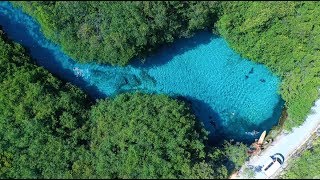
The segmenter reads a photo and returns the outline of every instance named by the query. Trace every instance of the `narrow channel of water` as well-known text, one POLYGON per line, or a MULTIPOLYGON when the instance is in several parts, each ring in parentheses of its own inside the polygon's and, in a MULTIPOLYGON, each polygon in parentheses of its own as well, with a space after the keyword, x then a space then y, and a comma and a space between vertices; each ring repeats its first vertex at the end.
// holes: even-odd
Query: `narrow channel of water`
POLYGON ((94 64, 79 64, 62 52, 60 47, 46 39, 41 32, 38 23, 31 17, 14 8, 7 2, 0 2, 0 24, 11 39, 25 46, 36 61, 38 65, 42 66, 55 75, 80 87, 93 97, 98 98, 115 95, 123 92, 140 90, 150 93, 162 93, 183 99, 190 103, 196 115, 204 124, 206 129, 210 131, 211 142, 223 139, 234 139, 249 142, 259 137, 263 130, 267 130, 277 123, 281 113, 283 102, 277 92, 280 80, 265 67, 242 58, 231 49, 223 38, 215 36, 208 32, 199 33, 192 38, 179 40, 173 44, 162 48, 155 54, 147 58, 144 64, 137 61, 126 67, 122 67, 94 64), (252 133, 254 130, 260 132, 256 134, 252 133))

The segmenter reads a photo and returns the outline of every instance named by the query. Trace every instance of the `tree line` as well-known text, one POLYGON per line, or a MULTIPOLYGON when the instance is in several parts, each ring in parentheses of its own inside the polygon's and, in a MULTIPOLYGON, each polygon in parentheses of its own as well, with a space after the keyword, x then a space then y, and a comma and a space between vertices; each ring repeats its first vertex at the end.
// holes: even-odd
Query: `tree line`
POLYGON ((284 174, 279 177, 282 179, 315 179, 319 178, 320 160, 320 139, 319 137, 314 140, 314 141, 311 146, 305 150, 294 159, 290 163, 288 167, 285 171, 284 174))
POLYGON ((111 99, 101 99, 94 101, 78 88, 55 77, 43 68, 36 65, 22 46, 7 39, 4 32, 0 29, 0 155, 0 178, 7 178, 226 178, 234 169, 239 167, 247 157, 245 144, 233 145, 227 143, 221 147, 210 147, 207 143, 207 133, 185 103, 164 95, 157 95, 137 93, 128 93, 119 95, 111 99))
POLYGON ((144 58, 162 44, 169 43, 180 37, 190 37, 197 30, 204 29, 213 25, 212 19, 216 17, 215 12, 216 2, 149 2, 145 1, 129 2, 94 2, 90 1, 80 2, 76 2, 42 1, 43 2, 13 2, 17 6, 22 7, 24 11, 36 18, 40 24, 44 35, 61 46, 64 52, 81 62, 88 62, 109 63, 113 65, 127 65, 129 61, 136 57, 144 58))
POLYGON ((191 2, 111 2, 64 2, 44 1, 42 2, 13 2, 16 6, 21 7, 24 11, 32 16, 40 23, 42 30, 46 37, 61 45, 63 51, 80 62, 94 61, 100 63, 109 63, 115 65, 127 65, 133 58, 146 56, 163 44, 172 42, 178 38, 191 36, 199 30, 211 29, 226 39, 230 46, 244 57, 267 66, 282 79, 280 93, 285 102, 287 108, 288 116, 285 126, 289 129, 302 123, 319 94, 320 80, 319 52, 320 26, 318 20, 320 9, 320 4, 316 2, 191 2))
POLYGON ((320 79, 320 52, 319 50, 320 24, 317 17, 320 17, 320 3, 316 2, 227 2, 223 4, 223 13, 217 24, 218 29, 222 36, 226 38, 231 47, 245 57, 267 66, 282 79, 280 93, 285 102, 287 110, 288 116, 284 124, 288 130, 303 123, 315 101, 319 97, 320 79))

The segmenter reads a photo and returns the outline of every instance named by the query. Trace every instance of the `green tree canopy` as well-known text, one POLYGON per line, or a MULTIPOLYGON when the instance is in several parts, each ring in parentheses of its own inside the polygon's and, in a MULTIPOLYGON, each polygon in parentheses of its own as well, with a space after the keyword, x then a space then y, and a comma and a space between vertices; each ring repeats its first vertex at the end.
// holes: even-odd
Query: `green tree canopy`
POLYGON ((141 93, 119 95, 113 99, 101 100, 95 105, 81 90, 68 83, 63 83, 41 67, 36 66, 19 44, 12 43, 4 38, 2 30, 0 32, 0 89, 0 178, 7 178, 143 178, 227 178, 228 172, 223 163, 226 157, 223 150, 217 149, 219 156, 208 156, 206 142, 206 133, 185 104, 163 95, 139 94, 141 93))
POLYGON ((89 156, 87 149, 89 148, 89 139, 87 115, 90 105, 90 101, 84 93, 77 88, 69 84, 65 84, 53 76, 44 69, 33 64, 29 57, 25 55, 25 50, 18 44, 10 42, 4 39, 2 30, 0 30, 0 106, 0 177, 5 178, 61 178, 71 176, 75 163, 85 167, 81 159, 89 156))
POLYGON ((266 65, 274 72, 282 78, 281 89, 281 95, 285 102, 288 114, 288 118, 285 123, 286 128, 291 128, 301 124, 309 112, 315 101, 319 97, 320 79, 320 53, 319 49, 320 25, 318 18, 320 15, 320 3, 316 2, 227 2, 222 4, 222 11, 221 16, 217 24, 218 29, 221 34, 235 50, 245 57, 266 65))
POLYGON ((320 166, 320 137, 313 142, 313 144, 312 148, 305 150, 298 158, 294 159, 290 163, 288 168, 285 172, 285 174, 280 178, 287 179, 319 179, 320 177, 320 172, 319 174, 320 166))
POLYGON ((213 29, 226 39, 232 48, 245 57, 267 66, 282 79, 280 92, 287 108, 288 116, 285 126, 289 129, 302 123, 319 94, 320 80, 319 42, 320 36, 320 25, 318 20, 320 9, 320 4, 316 2, 155 2, 83 2, 50 2, 14 2, 15 5, 19 6, 38 21, 45 36, 59 44, 68 55, 82 62, 92 61, 100 63, 110 63, 114 65, 126 65, 132 59, 136 57, 144 57, 165 43, 169 43, 180 37, 188 37, 198 30, 213 29))
POLYGON ((195 165, 201 167, 201 173, 208 173, 212 172, 209 165, 203 164, 206 156, 204 149, 204 142, 205 134, 197 124, 194 116, 189 113, 189 111, 183 103, 171 99, 164 95, 148 95, 138 93, 134 94, 123 94, 118 96, 112 100, 102 100, 92 109, 91 118, 94 124, 93 133, 93 142, 92 146, 97 158, 97 172, 101 177, 112 178, 183 178, 192 177, 193 173, 192 170, 195 165))
POLYGON ((114 65, 126 65, 133 57, 144 57, 162 44, 171 42, 175 39, 181 37, 187 37, 193 34, 197 30, 208 28, 213 25, 213 20, 216 19, 215 12, 216 2, 183 2, 157 1, 143 2, 139 1, 135 2, 92 2, 88 1, 82 2, 40 1, 38 2, 12 2, 16 5, 20 6, 40 23, 42 30, 46 37, 61 45, 63 51, 75 59, 83 62, 94 61, 100 63, 110 63, 114 65))

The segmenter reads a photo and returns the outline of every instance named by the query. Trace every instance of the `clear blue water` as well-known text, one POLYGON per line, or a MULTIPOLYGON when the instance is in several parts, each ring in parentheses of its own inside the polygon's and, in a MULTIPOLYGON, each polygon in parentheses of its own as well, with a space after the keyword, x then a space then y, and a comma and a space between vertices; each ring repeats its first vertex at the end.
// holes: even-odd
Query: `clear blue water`
POLYGON ((42 66, 57 76, 80 87, 94 98, 102 98, 115 95, 123 92, 140 90, 149 93, 165 94, 183 99, 190 103, 195 114, 204 124, 206 129, 210 132, 210 138, 212 142, 224 139, 234 139, 246 142, 251 141, 258 137, 263 130, 267 130, 277 123, 281 113, 283 102, 277 92, 280 80, 269 71, 266 67, 242 58, 230 48, 224 39, 207 32, 198 33, 192 38, 179 40, 173 44, 159 49, 157 53, 147 58, 144 64, 137 60, 127 67, 116 67, 91 63, 87 64, 79 64, 62 52, 60 47, 46 39, 41 32, 38 24, 29 16, 14 8, 7 2, 0 2, 0 23, 10 39, 20 43, 28 49, 38 65, 42 66), (250 134, 254 129, 260 133, 254 135, 250 134))

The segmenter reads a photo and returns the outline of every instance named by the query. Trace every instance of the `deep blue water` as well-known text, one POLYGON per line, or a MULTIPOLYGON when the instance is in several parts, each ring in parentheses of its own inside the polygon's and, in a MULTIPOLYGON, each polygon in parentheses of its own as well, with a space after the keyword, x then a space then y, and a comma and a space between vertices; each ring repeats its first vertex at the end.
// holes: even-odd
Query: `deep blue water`
POLYGON ((94 98, 102 98, 123 92, 140 90, 149 93, 162 93, 185 100, 190 103, 196 115, 210 132, 212 143, 218 139, 234 139, 248 142, 253 140, 259 136, 263 130, 267 130, 277 123, 281 113, 283 102, 278 94, 279 78, 275 76, 264 66, 242 58, 231 49, 223 38, 215 36, 208 32, 197 33, 193 38, 179 40, 175 43, 159 49, 157 53, 147 58, 144 64, 137 60, 129 66, 123 67, 116 67, 91 63, 87 64, 79 64, 62 52, 60 47, 51 42, 43 36, 37 23, 29 16, 14 8, 7 2, 0 2, 0 23, 10 39, 20 43, 28 49, 38 65, 42 66, 57 76, 80 87, 94 98), (250 134, 253 130, 260 131, 256 136, 250 134))

